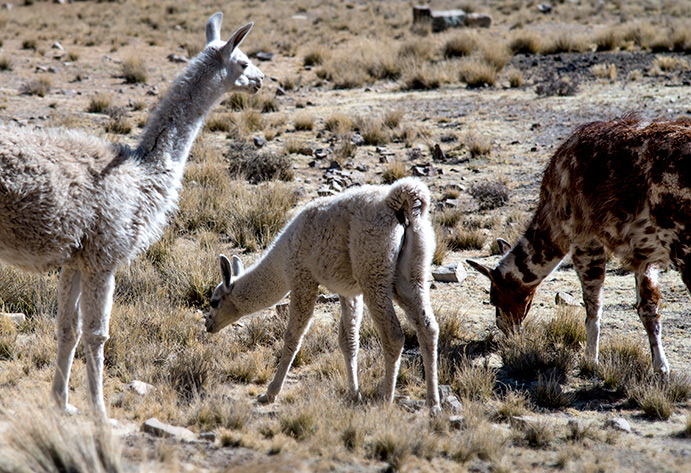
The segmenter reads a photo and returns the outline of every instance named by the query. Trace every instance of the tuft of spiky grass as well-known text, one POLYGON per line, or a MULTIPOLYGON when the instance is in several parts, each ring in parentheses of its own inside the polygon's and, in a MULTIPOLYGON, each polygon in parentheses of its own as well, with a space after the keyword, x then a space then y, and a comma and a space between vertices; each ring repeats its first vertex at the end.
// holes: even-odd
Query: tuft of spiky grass
POLYGON ((474 401, 484 402, 491 398, 497 379, 497 369, 489 366, 487 358, 483 363, 472 363, 470 359, 465 358, 457 365, 453 378, 452 387, 456 393, 463 402, 474 401))
POLYGON ((26 39, 22 41, 22 49, 36 51, 38 48, 38 43, 36 39, 30 38, 32 39, 26 39))
POLYGON ((41 314, 54 315, 57 311, 57 280, 58 276, 56 273, 45 275, 34 274, 21 271, 13 267, 1 265, 0 270, 0 306, 4 311, 24 313, 29 319, 41 314))
POLYGON ((296 131, 311 131, 314 127, 315 119, 312 114, 303 112, 295 115, 293 119, 293 124, 296 131))
POLYGON ((132 131, 133 127, 133 123, 130 118, 123 114, 118 114, 110 118, 104 125, 104 130, 108 133, 118 134, 123 135, 127 135, 132 131))
POLYGON ((443 47, 443 53, 444 57, 449 58, 465 56, 469 56, 478 49, 478 36, 476 32, 471 30, 461 30, 449 39, 446 42, 443 47))
POLYGON ((409 170, 404 163, 404 162, 398 159, 394 159, 387 165, 381 177, 382 183, 387 184, 391 184, 397 180, 410 175, 410 171, 409 170))
POLYGON ((307 52, 303 57, 303 66, 315 66, 322 65, 328 55, 328 50, 322 45, 313 45, 307 52))
POLYGON ((361 117, 358 121, 357 125, 365 144, 369 145, 378 146, 390 143, 391 137, 388 127, 386 127, 381 117, 361 117))
POLYGON ((514 68, 507 69, 507 79, 508 77, 510 87, 515 88, 520 87, 524 82, 524 76, 522 71, 518 69, 514 68))
POLYGON ((99 92, 91 98, 86 110, 89 113, 105 113, 112 105, 112 95, 105 93, 101 93, 99 92))
POLYGON ((509 420, 513 417, 526 415, 529 411, 530 401, 525 391, 510 389, 500 398, 493 416, 496 421, 504 421, 509 420))
POLYGON ((605 342, 600 347, 598 371, 599 376, 603 379, 603 383, 606 388, 613 389, 621 393, 625 393, 628 385, 646 379, 651 371, 652 364, 649 355, 642 344, 631 338, 620 337, 605 342))
POLYGON ((0 71, 11 71, 13 67, 12 60, 8 57, 3 55, 0 59, 0 71))
POLYGON ((417 60, 405 63, 401 76, 402 90, 431 90, 439 88, 443 84, 449 82, 449 65, 446 63, 432 63, 417 60))
POLYGON ((200 349, 193 349, 183 350, 177 354, 169 364, 169 370, 168 377, 170 384, 182 399, 188 402, 201 393, 205 387, 213 370, 212 365, 213 357, 209 350, 200 349))
POLYGON ((435 226, 435 249, 433 257, 433 264, 438 265, 442 265, 449 251, 448 244, 445 235, 446 231, 442 228, 436 225, 435 226))
POLYGON ((575 33, 571 31, 563 31, 558 33, 554 36, 543 41, 540 52, 543 54, 573 53, 581 53, 587 50, 589 44, 587 37, 575 33))
POLYGON ((122 61, 120 66, 121 72, 121 76, 127 84, 146 83, 148 76, 146 67, 143 60, 139 57, 131 57, 122 61))
POLYGON ((556 316, 548 321, 545 328, 546 334, 553 341, 564 345, 573 349, 578 349, 586 340, 586 333, 585 324, 583 318, 576 307, 560 307, 557 312, 556 316))
POLYGON ((537 382, 533 390, 533 399, 536 404, 540 406, 555 409, 559 409, 572 405, 574 398, 573 394, 564 392, 561 384, 554 375, 548 375, 539 374, 537 382))
POLYGON ((221 397, 213 397, 209 396, 205 398, 197 398, 188 417, 188 424, 197 426, 203 431, 207 431, 219 428, 229 429, 235 431, 240 431, 253 419, 254 413, 251 405, 245 401, 235 400, 231 400, 221 397))
POLYGON ((486 137, 473 132, 467 132, 462 140, 464 145, 468 150, 472 158, 490 155, 491 151, 491 141, 486 137))
POLYGON ((492 210, 503 206, 507 204, 509 200, 509 194, 507 185, 504 182, 495 180, 478 183, 472 185, 469 192, 478 203, 480 210, 492 210))
POLYGON ((471 417, 467 428, 459 438, 458 442, 450 453, 451 458, 457 462, 462 463, 466 463, 476 458, 485 461, 490 461, 501 456, 503 451, 509 440, 506 435, 484 419, 471 417))
POLYGON ((509 43, 509 49, 515 54, 536 54, 540 52, 542 48, 542 40, 541 35, 537 31, 531 30, 520 29, 515 31, 512 38, 509 43))
POLYGON ((292 181, 294 177, 292 160, 284 154, 280 153, 263 152, 261 153, 257 152, 256 148, 249 144, 241 141, 232 142, 226 154, 226 158, 228 163, 228 171, 233 175, 243 176, 245 179, 254 184, 271 180, 292 181))
POLYGON ((35 95, 40 97, 44 97, 50 92, 52 85, 50 79, 46 77, 42 77, 37 79, 33 79, 23 84, 20 89, 20 93, 26 95, 35 95))
POLYGON ((660 71, 659 73, 672 72, 679 71, 688 70, 689 66, 689 62, 685 58, 673 56, 660 55, 655 58, 653 63, 652 70, 653 72, 660 71))
POLYGON ((494 85, 496 80, 496 67, 483 58, 472 57, 461 60, 458 67, 460 81, 466 83, 469 88, 476 88, 494 85))
POLYGON ((515 436, 517 441, 524 441, 530 447, 544 449, 549 447, 556 439, 555 427, 549 423, 549 421, 543 419, 539 419, 534 422, 527 422, 521 425, 515 436))
POLYGON ((343 135, 352 132, 354 126, 354 122, 349 116, 341 112, 337 112, 326 118, 325 123, 325 129, 337 135, 343 135))
POLYGON ((117 442, 111 433, 106 423, 98 423, 85 418, 60 416, 55 410, 42 408, 37 404, 29 412, 12 415, 10 427, 4 430, 3 440, 0 444, 0 471, 16 473, 50 473, 59 472, 82 473, 116 473, 125 471, 121 463, 121 453, 117 442))
POLYGON ((445 231, 445 240, 448 248, 453 251, 462 251, 476 249, 482 249, 487 241, 488 236, 482 229, 476 228, 467 228, 462 224, 456 226, 449 231, 445 231))
POLYGON ((621 47, 623 38, 621 30, 616 27, 608 27, 595 36, 595 42, 597 51, 615 51, 621 47))
POLYGON ((615 64, 609 63, 604 63, 600 64, 597 64, 591 67, 591 72, 596 78, 610 80, 608 81, 615 82, 617 75, 617 69, 615 64))
POLYGON ((0 316, 0 360, 10 360, 14 358, 15 354, 15 350, 14 350, 18 332, 15 322, 8 317, 4 317, 0 316))
POLYGON ((401 125, 402 122, 405 115, 405 111, 400 109, 394 109, 392 110, 387 110, 384 114, 383 119, 383 123, 386 127, 390 129, 394 129, 401 125))
POLYGON ((301 405, 293 406, 280 414, 279 424, 281 432, 299 441, 303 440, 315 433, 320 414, 314 405, 301 405))

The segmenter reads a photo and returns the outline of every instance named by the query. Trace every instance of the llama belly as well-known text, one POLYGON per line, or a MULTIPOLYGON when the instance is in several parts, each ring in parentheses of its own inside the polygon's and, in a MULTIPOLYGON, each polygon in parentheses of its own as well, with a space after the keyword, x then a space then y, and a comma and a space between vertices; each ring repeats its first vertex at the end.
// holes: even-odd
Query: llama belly
POLYGON ((675 230, 663 229, 648 221, 649 225, 631 226, 622 233, 620 238, 614 239, 610 238, 609 248, 622 263, 625 267, 635 270, 650 264, 655 264, 661 267, 666 267, 673 262, 674 249, 679 246, 679 235, 675 230))

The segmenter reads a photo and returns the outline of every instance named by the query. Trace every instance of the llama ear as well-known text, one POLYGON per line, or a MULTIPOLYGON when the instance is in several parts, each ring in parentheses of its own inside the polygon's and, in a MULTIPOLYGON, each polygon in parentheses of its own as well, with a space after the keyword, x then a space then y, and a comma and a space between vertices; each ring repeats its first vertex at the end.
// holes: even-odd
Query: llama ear
POLYGON ((220 260, 221 269, 222 273, 223 283, 225 287, 230 287, 232 273, 230 261, 228 259, 225 255, 222 254, 219 256, 220 260))
POLYGON ((206 35, 207 45, 213 41, 219 40, 221 39, 220 32, 221 25, 223 17, 223 12, 217 12, 208 19, 206 26, 206 35))
POLYGON ((510 244, 505 240, 501 238, 497 238, 497 243, 500 251, 502 255, 506 255, 511 249, 512 248, 510 244))
POLYGON ((232 266, 233 274, 236 278, 237 277, 244 273, 244 266, 240 258, 235 255, 233 255, 232 260, 232 266))
POLYGON ((472 267, 483 275, 490 279, 490 281, 493 281, 493 279, 490 268, 484 265, 471 260, 466 260, 467 263, 472 267))
POLYGON ((228 58, 232 53, 240 44, 253 27, 254 23, 251 22, 237 29, 228 41, 221 50, 222 56, 228 58))

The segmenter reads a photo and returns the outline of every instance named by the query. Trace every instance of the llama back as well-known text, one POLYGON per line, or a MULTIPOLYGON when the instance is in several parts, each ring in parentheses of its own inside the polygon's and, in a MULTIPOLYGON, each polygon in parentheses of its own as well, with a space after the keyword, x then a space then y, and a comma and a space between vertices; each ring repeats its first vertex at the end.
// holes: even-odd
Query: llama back
POLYGON ((689 244, 680 241, 686 228, 691 228, 691 121, 657 121, 643 126, 635 116, 626 116, 609 122, 594 122, 581 126, 556 152, 546 170, 541 191, 541 208, 535 218, 556 219, 562 223, 562 238, 571 241, 583 240, 595 236, 632 266, 636 267, 646 261, 669 262, 669 248, 689 244))

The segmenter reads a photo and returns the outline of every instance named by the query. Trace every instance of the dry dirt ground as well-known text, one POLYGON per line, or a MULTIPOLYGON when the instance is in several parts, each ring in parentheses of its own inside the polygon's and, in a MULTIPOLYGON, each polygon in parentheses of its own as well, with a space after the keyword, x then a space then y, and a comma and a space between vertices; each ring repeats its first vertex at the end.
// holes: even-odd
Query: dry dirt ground
MULTIPOLYGON (((524 85, 512 89, 503 77, 493 87, 470 89, 460 82, 425 91, 404 91, 394 82, 380 81, 366 87, 344 90, 313 86, 314 70, 304 68, 300 57, 278 54, 269 62, 256 61, 267 77, 265 88, 271 96, 287 74, 303 77, 304 85, 275 97, 286 120, 285 133, 268 142, 265 149, 281 152, 287 139, 296 139, 313 149, 330 148, 330 136, 319 133, 326 118, 338 111, 353 116, 370 116, 386 110, 402 110, 405 124, 428 129, 428 137, 409 147, 402 143, 358 147, 349 169, 364 182, 378 182, 386 166, 381 158, 386 155, 402 160, 406 167, 432 162, 428 143, 439 143, 450 159, 432 164, 444 173, 424 178, 437 200, 449 185, 459 186, 458 207, 474 211, 478 204, 467 192, 474 184, 502 179, 509 186, 509 204, 481 215, 519 215, 523 224, 536 204, 542 171, 553 150, 581 123, 615 117, 632 110, 649 119, 691 114, 690 72, 648 74, 657 54, 648 51, 565 53, 547 56, 517 54, 509 64, 524 72, 524 85), (567 78, 578 87, 571 96, 539 96, 536 87, 555 78, 567 78), (491 154, 472 158, 462 143, 467 135, 479 136, 491 142, 491 154), (314 131, 294 132, 290 124, 295 113, 310 113, 315 119, 314 131), (590 67, 600 63, 616 64, 616 80, 594 78, 590 67), (353 168, 364 163, 368 169, 360 174, 353 168), (422 154, 410 153, 418 145, 422 154), (631 70, 643 73, 631 78, 631 70)), ((113 52, 108 44, 77 48, 71 44, 70 34, 62 32, 53 37, 43 32, 38 52, 22 48, 22 36, 4 36, 0 53, 12 59, 12 70, 0 72, 0 121, 31 125, 82 127, 101 134, 106 115, 85 113, 90 99, 96 92, 111 92, 114 104, 122 107, 139 100, 152 108, 175 75, 185 66, 167 61, 170 53, 185 54, 161 30, 156 44, 149 44, 141 38, 131 38, 113 52), (142 84, 127 84, 118 76, 120 62, 136 52, 146 60, 149 78, 142 84), (48 76, 52 87, 45 97, 18 93, 27 81, 48 76), (69 61, 64 55, 79 48, 79 60, 69 61), (60 41, 66 51, 50 48, 53 41, 60 41)), ((577 454, 598 458, 579 471, 691 471, 691 442, 675 436, 685 425, 688 406, 680 405, 668 421, 650 421, 635 409, 601 399, 564 410, 538 414, 561 426, 572 418, 601 425, 610 417, 625 417, 632 425, 633 433, 620 435, 613 446, 603 442, 577 454)), ((309 471, 323 468, 323 459, 282 454, 275 458, 245 447, 219 449, 205 443, 185 444, 169 443, 183 471, 209 470, 216 471, 264 459, 277 471, 309 471)), ((671 270, 661 274, 663 339, 672 370, 688 374, 691 352, 689 335, 691 300, 677 273, 671 270)), ((488 304, 488 282, 469 268, 467 278, 460 283, 435 283, 432 292, 433 305, 457 311, 468 331, 480 335, 493 328, 494 309, 488 304)), ((647 346, 644 330, 635 313, 634 280, 612 261, 608 269, 605 289, 602 337, 629 335, 647 346)), ((539 288, 531 314, 535 318, 549 318, 556 312, 554 295, 561 290, 580 298, 579 283, 568 263, 550 276, 539 288)), ((542 450, 510 448, 505 459, 509 471, 551 471, 559 469, 556 449, 542 450)), ((329 161, 296 154, 294 158, 295 183, 304 189, 305 200, 316 197, 329 161)), ((125 455, 131 455, 131 465, 137 465, 137 451, 143 447, 154 450, 166 442, 138 432, 138 422, 121 418, 125 455)), ((510 230, 508 223, 485 231, 489 237, 483 249, 449 252, 443 263, 463 262, 468 257, 492 266, 499 258, 490 254, 490 242, 510 230)), ((78 8, 80 4, 56 5, 41 2, 30 6, 15 5, 5 16, 22 9, 34 8, 38 15, 60 15, 59 9, 78 8)), ((344 460, 330 465, 333 471, 379 471, 387 465, 373 460, 357 465, 344 460)), ((210 137, 221 153, 232 139, 219 132, 210 137)), ((458 465, 459 470, 489 471, 490 467, 481 463, 458 465)), ((317 305, 317 316, 336 312, 336 304, 317 305)), ((140 130, 136 128, 128 137, 111 136, 132 143, 140 130)), ((288 391, 301 377, 298 369, 290 377, 288 391)), ((239 22, 226 15, 226 33, 239 22)), ((413 467, 435 472, 434 463, 413 467)), ((508 239, 515 239, 519 230, 511 229, 508 239)), ((497 364, 497 355, 490 355, 490 362, 497 364)), ((48 391, 48 381, 39 388, 48 391)), ((237 388, 247 396, 247 387, 237 388)))

